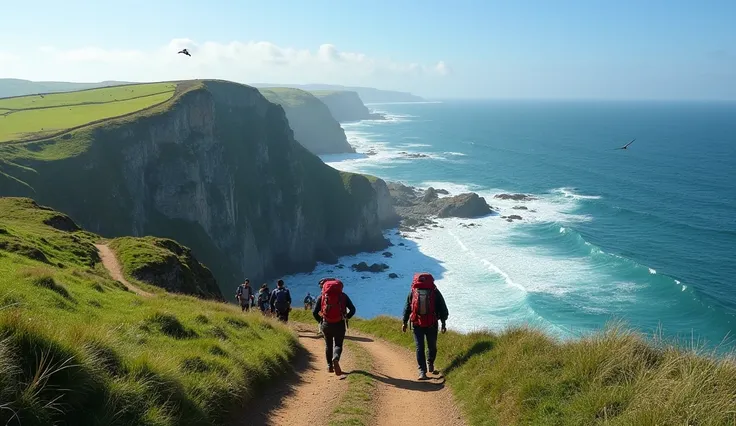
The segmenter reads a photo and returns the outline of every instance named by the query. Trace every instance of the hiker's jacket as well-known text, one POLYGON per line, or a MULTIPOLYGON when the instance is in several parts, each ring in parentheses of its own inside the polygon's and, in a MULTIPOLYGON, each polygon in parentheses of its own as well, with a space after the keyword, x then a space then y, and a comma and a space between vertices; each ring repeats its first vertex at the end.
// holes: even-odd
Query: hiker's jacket
MULTIPOLYGON (((435 308, 436 314, 439 320, 444 323, 447 319, 449 315, 449 312, 444 299, 439 290, 440 289, 435 289, 435 308)), ((406 324, 408 323, 411 315, 412 293, 410 292, 407 298, 404 310, 403 319, 403 323, 406 324)))
POLYGON ((252 287, 250 286, 246 286, 242 284, 238 286, 236 294, 238 296, 245 297, 246 299, 250 299, 253 294, 252 287), (243 294, 247 292, 247 295, 243 294))
POLYGON ((282 291, 286 293, 286 303, 290 306, 292 302, 291 296, 289 290, 285 287, 284 287, 280 289, 278 287, 272 291, 270 298, 270 306, 272 310, 276 308, 275 306, 277 299, 277 293, 281 291, 282 291))
MULTIPOLYGON (((313 310, 313 315, 316 321, 322 323, 322 318, 320 314, 321 310, 322 300, 322 294, 316 298, 313 310)), ((346 319, 350 319, 355 315, 356 309, 348 295, 346 293, 342 293, 345 298, 345 305, 347 308, 348 312, 346 315, 346 319)))

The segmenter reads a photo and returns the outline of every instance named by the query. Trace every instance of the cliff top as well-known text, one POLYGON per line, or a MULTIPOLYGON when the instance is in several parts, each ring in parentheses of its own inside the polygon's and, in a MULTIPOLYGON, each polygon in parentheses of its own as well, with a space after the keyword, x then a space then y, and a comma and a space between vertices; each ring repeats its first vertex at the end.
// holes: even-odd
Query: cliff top
POLYGON ((296 107, 312 102, 320 102, 312 93, 300 89, 284 87, 275 87, 273 88, 263 88, 259 90, 270 102, 279 104, 283 106, 296 107))

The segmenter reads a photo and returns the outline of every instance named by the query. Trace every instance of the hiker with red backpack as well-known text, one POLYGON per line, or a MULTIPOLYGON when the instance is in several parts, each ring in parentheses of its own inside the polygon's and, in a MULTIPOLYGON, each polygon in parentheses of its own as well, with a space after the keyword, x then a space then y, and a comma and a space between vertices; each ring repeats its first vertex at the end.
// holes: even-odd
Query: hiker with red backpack
POLYGON ((437 352, 438 321, 440 321, 442 334, 446 332, 446 321, 449 315, 445 300, 435 285, 433 276, 428 273, 416 273, 413 278, 411 289, 406 302, 403 318, 402 332, 406 332, 408 322, 411 321, 416 349, 416 355, 419 371, 419 380, 428 380, 427 372, 436 373, 434 366, 437 352), (425 337, 429 354, 425 358, 425 337))
POLYGON ((313 311, 313 316, 319 324, 325 340, 325 354, 329 373, 333 372, 338 376, 342 374, 339 362, 342 353, 342 349, 347 327, 347 321, 355 314, 356 310, 351 300, 343 291, 343 284, 339 279, 327 278, 320 281, 322 289, 321 294, 317 297, 313 311))

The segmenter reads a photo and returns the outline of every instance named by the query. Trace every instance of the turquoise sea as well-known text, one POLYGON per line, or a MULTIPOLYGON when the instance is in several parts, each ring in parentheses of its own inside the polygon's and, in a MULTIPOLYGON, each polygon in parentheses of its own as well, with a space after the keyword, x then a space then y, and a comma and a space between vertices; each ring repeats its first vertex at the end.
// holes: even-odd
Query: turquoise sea
POLYGON ((612 320, 624 320, 629 327, 711 346, 729 338, 736 323, 736 103, 694 103, 546 101, 448 101, 436 103, 375 104, 368 107, 388 114, 388 120, 342 124, 359 154, 324 156, 323 160, 337 169, 362 172, 420 187, 444 188, 454 194, 472 190, 485 197, 489 204, 500 209, 500 215, 471 220, 443 219, 440 228, 418 232, 406 238, 387 232, 395 245, 389 259, 376 252, 340 259, 347 268, 321 264, 313 273, 285 277, 296 298, 317 289, 317 278, 328 274, 343 278, 361 316, 400 315, 413 271, 420 269, 434 273, 452 314, 447 326, 465 331, 481 328, 500 329, 510 324, 531 323, 561 337, 573 337, 599 328, 612 320), (361 260, 386 263, 401 277, 392 281, 384 274, 360 274, 349 271, 349 265, 361 260), (496 199, 495 194, 521 191, 539 199, 523 203, 496 199), (509 223, 499 216, 519 213, 523 220, 509 223), (627 151, 613 149, 637 138, 627 151), (422 153, 427 157, 410 159, 405 153, 422 153), (462 226, 474 222, 478 227, 462 226))

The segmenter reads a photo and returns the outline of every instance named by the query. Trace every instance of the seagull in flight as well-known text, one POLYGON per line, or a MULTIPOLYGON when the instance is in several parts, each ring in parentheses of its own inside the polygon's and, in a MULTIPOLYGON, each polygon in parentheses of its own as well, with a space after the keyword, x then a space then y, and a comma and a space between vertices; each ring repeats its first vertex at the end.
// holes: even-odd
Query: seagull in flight
POLYGON ((628 149, 628 146, 632 144, 636 139, 632 139, 631 141, 622 147, 614 149, 617 150, 619 150, 624 149, 622 150, 628 149))
POLYGON ((187 49, 186 48, 178 52, 178 54, 184 54, 191 57, 191 56, 187 49))

